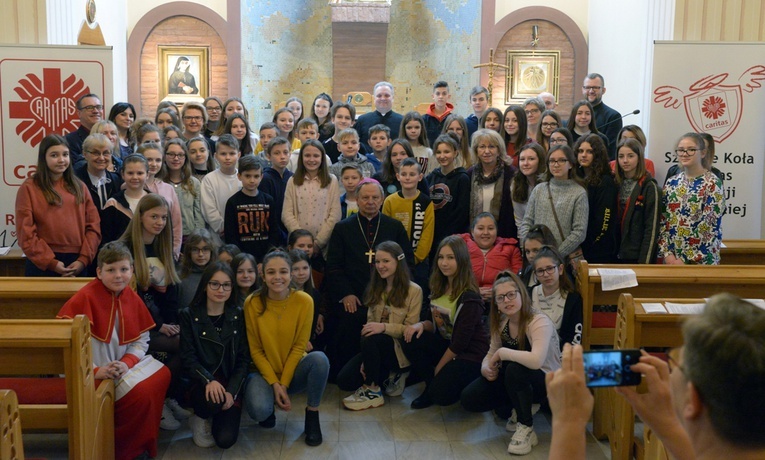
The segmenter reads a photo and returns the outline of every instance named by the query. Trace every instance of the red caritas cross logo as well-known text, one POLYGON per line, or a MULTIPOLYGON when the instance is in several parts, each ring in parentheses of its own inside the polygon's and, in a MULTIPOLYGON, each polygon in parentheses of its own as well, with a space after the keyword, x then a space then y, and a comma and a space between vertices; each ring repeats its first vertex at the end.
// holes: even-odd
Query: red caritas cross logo
POLYGON ((687 118, 695 131, 700 133, 705 132, 711 134, 716 142, 722 142, 734 133, 741 119, 743 111, 743 98, 742 91, 749 93, 761 87, 760 80, 765 80, 765 65, 755 65, 746 70, 735 82, 727 82, 729 73, 708 76, 697 81, 689 87, 690 94, 686 94, 678 88, 671 86, 662 86, 654 89, 654 103, 663 103, 664 108, 676 109, 680 107, 682 98, 687 118))
POLYGON ((18 86, 14 90, 22 101, 9 101, 9 117, 13 119, 22 120, 16 127, 16 134, 20 136, 23 141, 35 148, 47 134, 60 133, 65 134, 77 130, 79 123, 77 115, 76 101, 83 95, 90 93, 89 87, 79 78, 72 74, 62 81, 60 68, 43 68, 42 81, 38 75, 30 74, 18 81, 18 86))

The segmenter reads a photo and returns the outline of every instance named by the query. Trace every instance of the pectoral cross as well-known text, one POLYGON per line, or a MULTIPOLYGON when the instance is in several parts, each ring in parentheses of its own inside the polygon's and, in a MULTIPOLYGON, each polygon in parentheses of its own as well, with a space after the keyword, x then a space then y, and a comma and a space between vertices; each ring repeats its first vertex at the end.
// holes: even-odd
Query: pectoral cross
POLYGON ((370 247, 369 252, 363 253, 368 256, 368 263, 371 264, 373 263, 373 260, 375 253, 370 247))

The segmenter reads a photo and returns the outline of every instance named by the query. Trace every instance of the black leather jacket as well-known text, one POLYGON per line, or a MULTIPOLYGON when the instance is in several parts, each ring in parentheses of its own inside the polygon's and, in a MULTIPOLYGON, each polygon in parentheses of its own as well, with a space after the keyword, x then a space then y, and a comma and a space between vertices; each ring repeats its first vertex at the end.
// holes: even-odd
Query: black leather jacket
POLYGON ((250 358, 246 335, 243 309, 236 307, 225 309, 221 334, 217 332, 206 311, 206 307, 193 305, 179 311, 180 337, 180 350, 184 373, 194 381, 205 385, 215 379, 214 374, 221 373, 228 381, 225 389, 236 398, 244 388, 244 380, 248 373, 250 358))

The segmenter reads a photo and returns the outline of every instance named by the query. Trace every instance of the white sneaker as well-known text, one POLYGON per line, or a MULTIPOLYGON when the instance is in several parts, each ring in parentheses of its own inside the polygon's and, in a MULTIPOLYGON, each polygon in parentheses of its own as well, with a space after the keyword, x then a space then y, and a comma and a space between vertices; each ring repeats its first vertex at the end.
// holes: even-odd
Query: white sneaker
POLYGON ((211 431, 211 419, 203 419, 193 414, 189 419, 189 424, 192 431, 192 437, 195 444, 200 447, 207 448, 215 446, 215 441, 211 431))
POLYGON ((192 411, 184 408, 174 399, 170 398, 166 398, 165 403, 166 407, 169 407, 173 415, 176 420, 185 420, 189 418, 193 413, 192 411))
MULTIPOLYGON (((511 415, 508 419, 505 427, 507 432, 515 432, 517 423, 517 414, 515 410, 516 409, 512 409, 511 415)), ((533 417, 540 409, 541 405, 536 403, 532 405, 531 412, 533 417)))
POLYGON ((350 410, 362 410, 381 406, 385 403, 381 388, 374 392, 371 388, 365 388, 362 386, 353 394, 348 396, 343 399, 343 405, 350 410))
POLYGON ((531 452, 533 446, 538 445, 538 438, 532 427, 518 423, 515 433, 511 439, 507 449, 508 453, 516 455, 525 455, 531 452))
POLYGON ((411 373, 407 371, 405 372, 391 372, 389 377, 384 383, 385 393, 389 396, 400 396, 405 389, 406 385, 406 380, 411 373))
POLYGON ((181 423, 175 418, 171 409, 170 409, 167 404, 163 405, 161 421, 160 422, 160 428, 164 430, 169 430, 173 431, 178 429, 181 427, 181 423))

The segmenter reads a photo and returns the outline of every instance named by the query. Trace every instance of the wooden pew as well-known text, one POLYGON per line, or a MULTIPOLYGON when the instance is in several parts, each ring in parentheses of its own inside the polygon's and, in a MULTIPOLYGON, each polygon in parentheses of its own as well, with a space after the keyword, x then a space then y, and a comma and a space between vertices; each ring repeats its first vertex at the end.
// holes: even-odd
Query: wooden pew
MULTIPOLYGON (((645 303, 659 303, 669 301, 679 303, 704 303, 703 299, 635 299, 629 294, 621 294, 618 304, 616 335, 614 343, 614 349, 629 349, 649 347, 677 347, 683 344, 681 325, 690 315, 666 314, 647 314, 641 305, 645 303)), ((595 389, 596 406, 593 417, 593 433, 597 435, 607 434, 610 443, 612 460, 627 460, 632 458, 634 450, 642 451, 644 447, 634 440, 634 411, 624 398, 616 394, 611 388, 595 389)))
POLYGON ((0 277, 15 276, 24 276, 26 261, 27 260, 20 248, 13 248, 5 255, 0 256, 0 277))
POLYGON ((721 248, 721 265, 765 265, 765 240, 757 239, 751 239, 747 240, 723 240, 725 247, 721 248))
MULTIPOLYGON (((0 320, 0 373, 4 377, 26 377, 30 375, 65 375, 65 404, 26 404, 23 399, 19 407, 21 424, 24 430, 68 431, 69 445, 69 458, 80 459, 105 459, 114 458, 114 382, 108 379, 95 388, 89 321, 83 314, 71 320, 0 320)), ((20 394, 38 381, 45 384, 58 383, 57 379, 34 378, 24 380, 10 379, 0 379, 0 388, 12 383, 23 386, 15 390, 20 394)))
POLYGON ((721 292, 729 292, 745 298, 762 298, 765 290, 765 265, 758 266, 727 265, 723 266, 686 265, 591 265, 582 260, 577 275, 577 286, 583 300, 583 330, 582 345, 586 351, 593 345, 613 346, 614 340, 614 328, 592 328, 593 305, 616 305, 621 293, 631 293, 634 297, 649 298, 705 298, 721 292), (637 276, 638 286, 614 291, 603 291, 601 287, 601 278, 598 272, 598 268, 633 269, 637 276))
POLYGON ((22 460, 24 459, 18 403, 15 392, 11 390, 0 390, 0 460, 22 460))
POLYGON ((55 319, 56 315, 63 305, 81 288, 94 278, 58 278, 36 277, 0 277, 0 319, 55 319))

